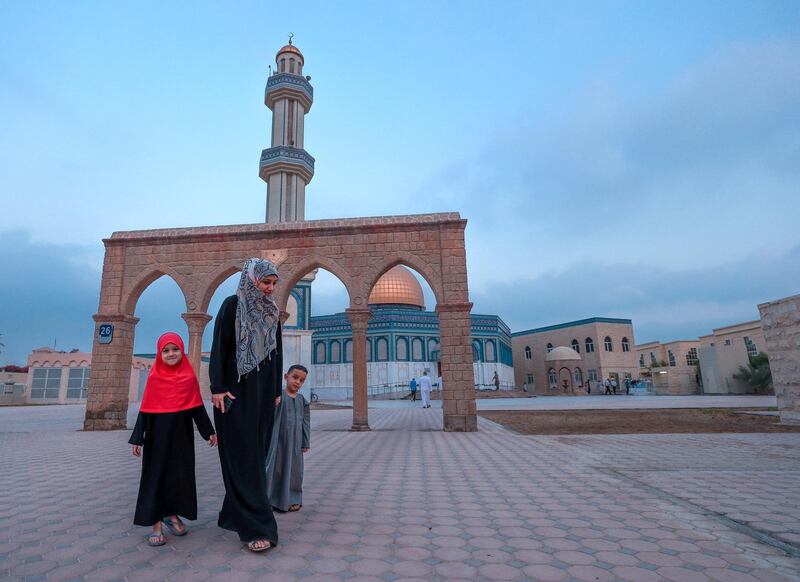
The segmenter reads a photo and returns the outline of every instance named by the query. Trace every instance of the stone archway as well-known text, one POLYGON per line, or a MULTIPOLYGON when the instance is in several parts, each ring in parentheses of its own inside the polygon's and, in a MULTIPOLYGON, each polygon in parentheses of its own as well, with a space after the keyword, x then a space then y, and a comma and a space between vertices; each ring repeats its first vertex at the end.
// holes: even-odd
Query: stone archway
POLYGON ((334 273, 343 283, 351 299, 347 312, 353 332, 353 429, 368 430, 366 355, 366 328, 372 312, 366 304, 370 289, 383 272, 402 262, 423 274, 436 295, 440 332, 441 375, 445 389, 443 395, 443 426, 446 431, 477 431, 471 342, 471 306, 468 295, 464 232, 467 222, 456 213, 208 227, 119 232, 104 240, 106 249, 98 313, 93 316, 96 323, 91 375, 84 428, 88 430, 125 429, 128 404, 128 386, 136 322, 133 312, 139 296, 152 281, 166 273, 175 280, 185 296, 187 312, 182 315, 189 330, 189 357, 199 371, 202 334, 212 317, 205 311, 216 288, 251 256, 263 256, 277 263, 283 283, 275 294, 279 305, 284 311, 292 285, 313 268, 321 267, 334 273), (111 343, 101 342, 98 331, 106 323, 115 326, 111 343))

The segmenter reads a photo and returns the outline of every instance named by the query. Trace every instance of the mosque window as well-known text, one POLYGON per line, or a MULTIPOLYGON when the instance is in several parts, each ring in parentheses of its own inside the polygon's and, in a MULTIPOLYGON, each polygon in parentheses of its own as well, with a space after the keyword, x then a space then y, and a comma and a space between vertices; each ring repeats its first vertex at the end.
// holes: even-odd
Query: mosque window
POLYGON ((556 371, 552 368, 551 367, 548 371, 548 382, 551 388, 556 387, 557 385, 557 378, 556 371))
POLYGON ((645 366, 645 362, 644 355, 643 353, 639 355, 639 366, 640 368, 644 368, 645 366))
POLYGON ((580 386, 583 382, 582 370, 578 367, 577 366, 574 370, 574 382, 576 386, 580 386))
POLYGON ((59 395, 60 384, 62 372, 62 368, 34 368, 31 389, 31 399, 57 399, 59 395))
POLYGON ((548 343, 546 347, 547 354, 548 353, 550 353, 554 348, 552 344, 553 343, 548 343))
POLYGON ((592 339, 588 337, 585 340, 586 353, 593 353, 594 351, 594 344, 592 339))
POLYGON ((497 362, 495 343, 492 341, 487 341, 485 346, 486 358, 486 362, 497 362))
POLYGON ((367 338, 367 361, 370 362, 374 360, 373 351, 373 342, 371 338, 367 338))
POLYGON ((573 339, 571 343, 571 345, 572 349, 578 353, 580 353, 580 345, 577 339, 573 339))
POLYGON ((314 364, 326 364, 326 347, 325 342, 320 341, 315 343, 314 360, 314 364))
POLYGON ((478 362, 482 361, 481 344, 477 341, 473 341, 472 345, 473 349, 473 361, 478 362))
POLYGON ((401 337, 396 339, 395 352, 396 350, 396 360, 401 361, 406 361, 409 359, 408 350, 408 341, 405 337, 401 337))
POLYGON ((596 382, 597 380, 597 373, 596 369, 592 369, 588 370, 588 380, 591 381, 596 382))
POLYGON ((532 351, 530 346, 526 346, 524 351, 525 353, 525 359, 530 360, 532 359, 532 351))
POLYGON ((669 366, 674 367, 676 366, 676 360, 674 354, 672 350, 668 350, 668 354, 669 366))
POLYGON ((388 341, 385 337, 381 337, 376 340, 376 359, 379 361, 388 361, 388 348, 389 344, 388 341))
POLYGON ((286 59, 284 58, 283 57, 280 61, 280 72, 285 72, 286 70, 286 59))
POLYGON ((629 352, 630 350, 630 346, 629 341, 627 337, 623 337, 622 342, 622 348, 623 352, 629 352))
POLYGON ((686 361, 688 366, 693 366, 697 365, 699 361, 698 356, 697 348, 693 347, 689 349, 689 350, 686 356, 686 361))
POLYGON ((613 344, 611 339, 608 335, 604 339, 604 348, 606 352, 613 352, 613 344))
POLYGON ((424 345, 422 339, 418 338, 414 338, 412 341, 412 359, 416 361, 422 361, 424 358, 424 345))
POLYGON ((341 343, 337 340, 333 340, 330 345, 330 363, 341 363, 341 343))
POLYGON ((352 340, 345 340, 344 345, 344 357, 343 362, 348 363, 352 363, 353 359, 353 344, 352 340))
POLYGON ((90 367, 84 367, 82 368, 70 368, 69 370, 66 399, 87 399, 88 385, 90 371, 90 367))
POLYGON ((655 356, 654 352, 650 352, 650 357, 651 365, 657 365, 657 360, 655 356))
POLYGON ((529 373, 528 372, 526 379, 529 386, 533 385, 534 381, 534 377, 533 374, 529 373))
POLYGON ((296 73, 295 72, 295 62, 294 58, 290 58, 289 61, 289 72, 292 74, 296 73))
POLYGON ((749 357, 754 357, 758 355, 758 350, 756 345, 748 336, 744 336, 743 339, 749 357))

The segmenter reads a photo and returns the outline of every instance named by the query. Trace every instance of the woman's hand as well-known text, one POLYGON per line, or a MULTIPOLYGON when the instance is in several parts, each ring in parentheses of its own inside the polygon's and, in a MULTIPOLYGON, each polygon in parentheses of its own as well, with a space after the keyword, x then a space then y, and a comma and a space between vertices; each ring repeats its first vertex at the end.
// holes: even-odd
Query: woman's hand
POLYGON ((212 434, 214 435, 211 435, 208 442, 209 442, 209 446, 214 447, 216 447, 218 442, 218 438, 216 434, 212 434))
POLYGON ((132 445, 132 452, 133 456, 138 457, 142 456, 141 455, 141 446, 139 445, 132 445))
POLYGON ((275 407, 279 406, 281 402, 281 396, 279 396, 275 398, 275 407))
POLYGON ((310 448, 303 448, 301 449, 302 453, 306 453, 310 451, 310 448))
POLYGON ((212 394, 212 400, 214 408, 219 409, 221 413, 225 413, 224 399, 226 396, 232 400, 234 400, 237 398, 230 392, 225 392, 227 393, 212 394))

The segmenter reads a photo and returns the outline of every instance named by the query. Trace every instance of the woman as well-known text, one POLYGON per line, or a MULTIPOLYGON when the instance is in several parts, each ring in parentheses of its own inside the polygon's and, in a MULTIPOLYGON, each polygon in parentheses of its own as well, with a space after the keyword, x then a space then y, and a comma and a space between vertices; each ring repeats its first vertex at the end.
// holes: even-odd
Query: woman
POLYGON ((227 298, 222 305, 216 319, 209 367, 220 458, 226 494, 218 521, 219 527, 237 532, 252 552, 261 552, 274 547, 278 543, 277 525, 268 499, 265 467, 271 439, 275 406, 279 403, 282 390, 282 349, 279 310, 272 297, 278 278, 277 268, 267 259, 251 258, 246 261, 236 294, 227 298))

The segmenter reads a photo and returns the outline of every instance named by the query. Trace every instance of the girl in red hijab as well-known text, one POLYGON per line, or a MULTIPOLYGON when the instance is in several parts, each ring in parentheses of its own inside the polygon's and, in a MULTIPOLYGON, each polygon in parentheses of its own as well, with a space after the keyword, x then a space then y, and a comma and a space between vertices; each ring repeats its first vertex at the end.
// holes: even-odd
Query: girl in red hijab
POLYGON ((186 535, 188 529, 179 516, 192 520, 196 519, 197 507, 193 421, 201 435, 212 447, 217 445, 216 434, 203 404, 196 375, 184 351, 184 344, 179 334, 168 332, 159 337, 155 363, 148 377, 138 417, 129 443, 133 445, 133 455, 139 457, 143 454, 142 471, 134 524, 152 527, 152 532, 145 539, 149 546, 163 546, 166 542, 163 527, 176 536, 186 535))

